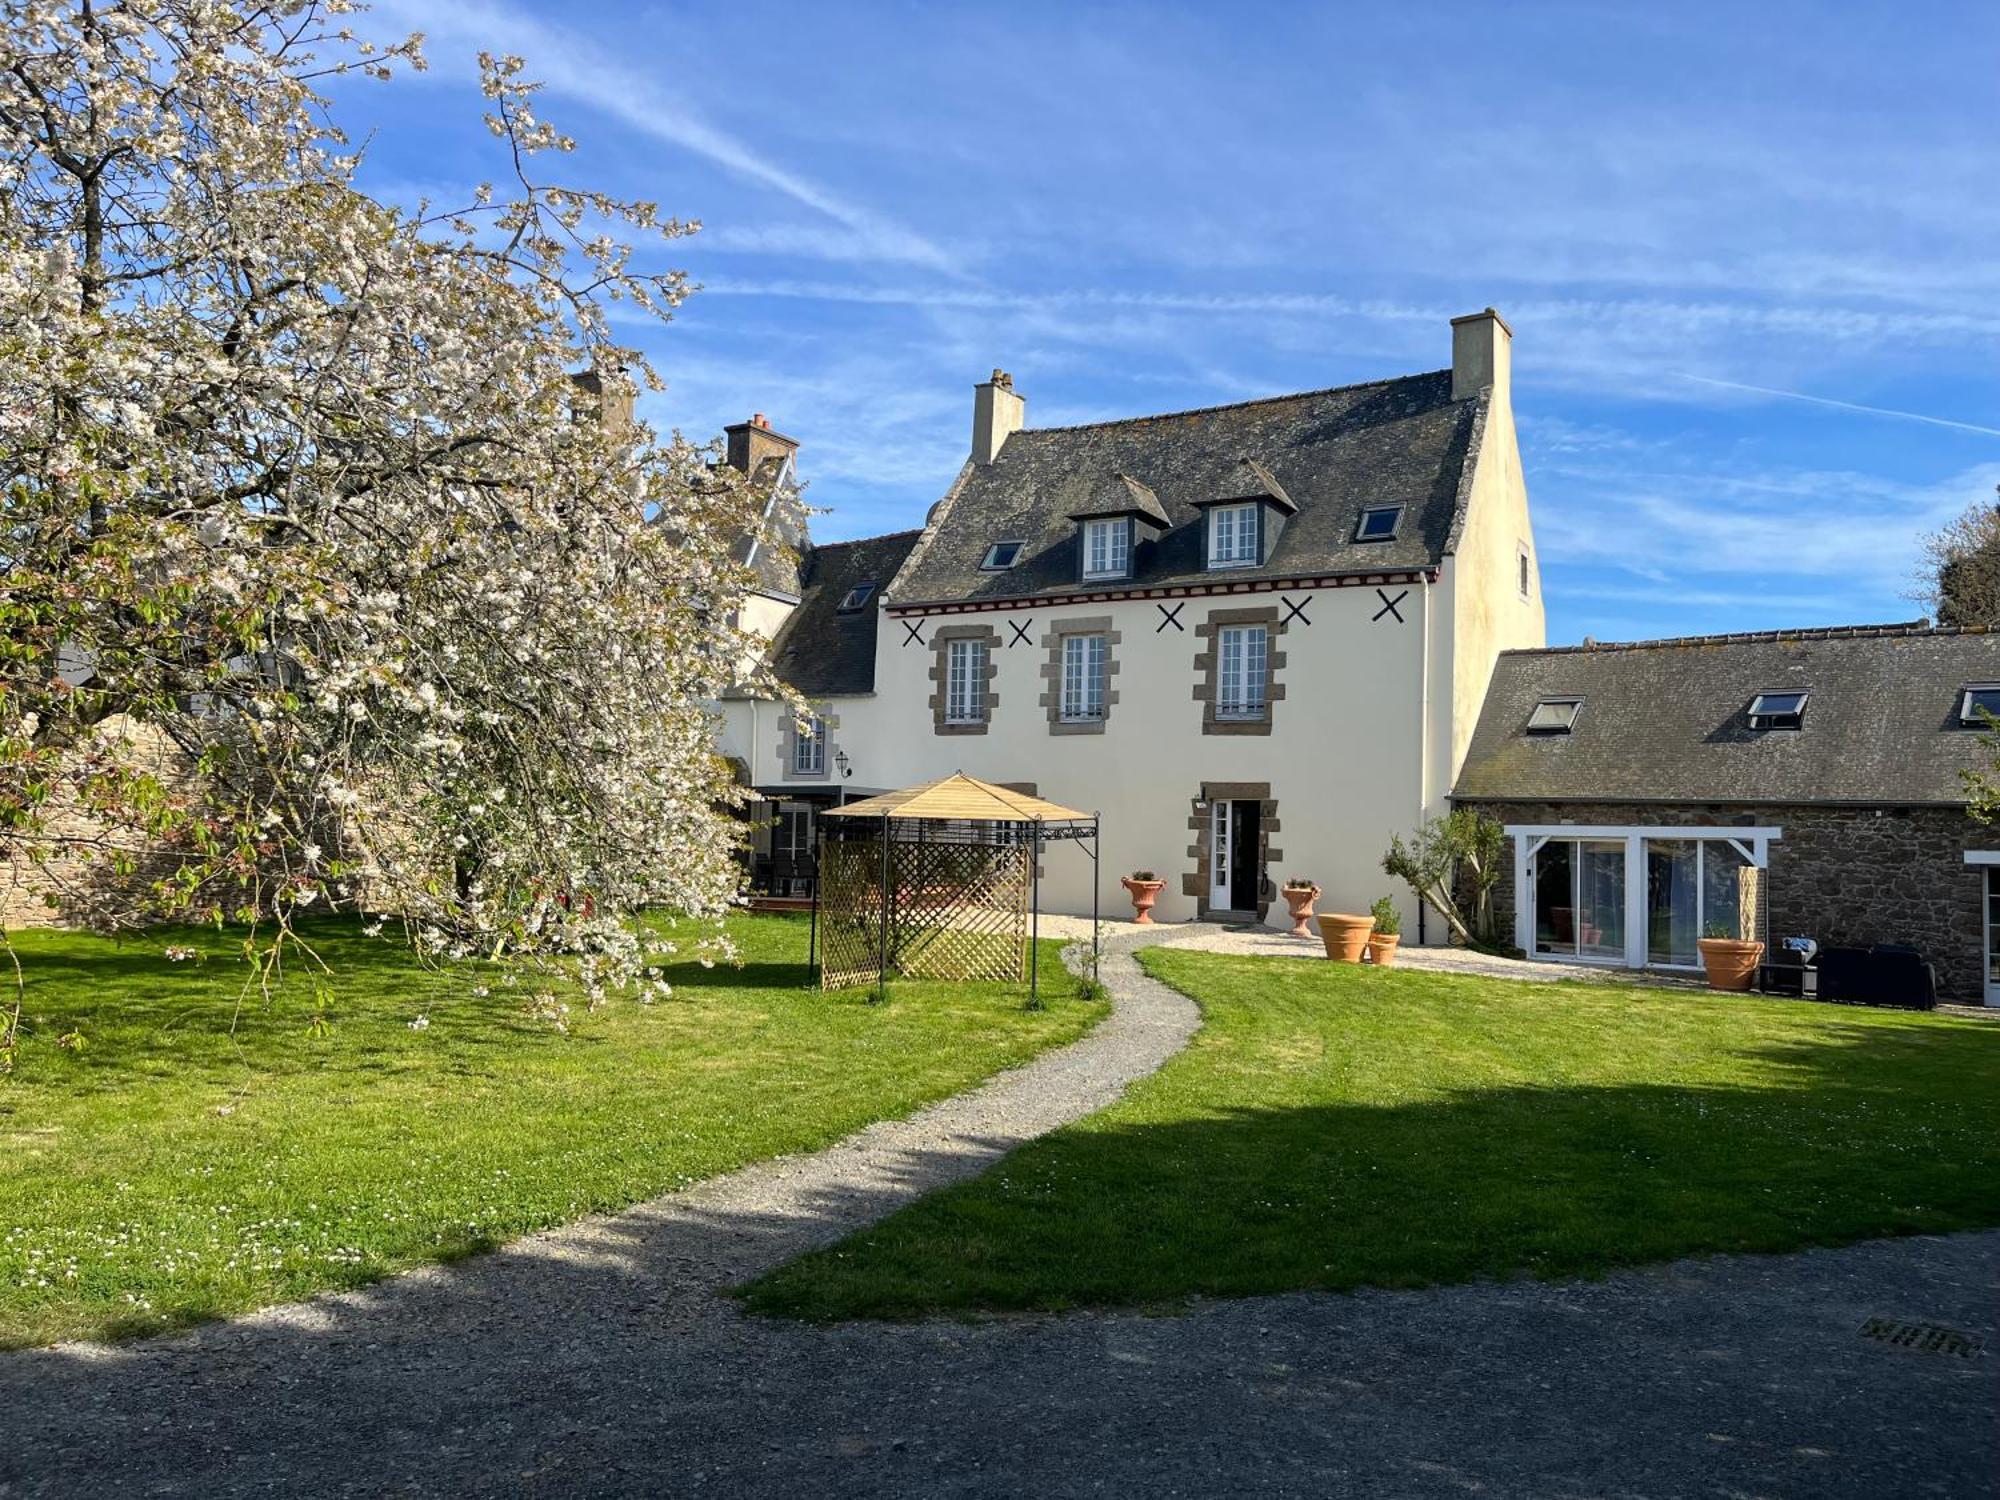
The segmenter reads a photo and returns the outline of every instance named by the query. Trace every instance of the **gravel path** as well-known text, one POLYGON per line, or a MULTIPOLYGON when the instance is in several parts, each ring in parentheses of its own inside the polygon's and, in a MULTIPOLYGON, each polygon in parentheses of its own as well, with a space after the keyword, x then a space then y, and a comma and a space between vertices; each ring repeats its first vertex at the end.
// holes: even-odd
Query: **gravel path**
POLYGON ((1183 1495, 1967 1495, 1993 1492, 2000 1360, 1906 1351, 1858 1335, 1870 1316, 1948 1324, 2000 1345, 2000 1233, 1876 1243, 1786 1257, 1709 1258, 1567 1286, 1529 1283, 1203 1304, 1182 1317, 1101 1315, 819 1329, 746 1317, 719 1290, 981 1168, 1021 1141, 1104 1104, 1182 1047, 1197 1021, 1192 1004, 1143 978, 1119 933, 1103 967, 1117 1007, 1086 1039, 905 1121, 875 1126, 817 1156, 763 1164, 617 1215, 527 1239, 494 1254, 177 1336, 113 1349, 79 1345, 0 1357, 0 1495, 786 1496, 1183 1495))

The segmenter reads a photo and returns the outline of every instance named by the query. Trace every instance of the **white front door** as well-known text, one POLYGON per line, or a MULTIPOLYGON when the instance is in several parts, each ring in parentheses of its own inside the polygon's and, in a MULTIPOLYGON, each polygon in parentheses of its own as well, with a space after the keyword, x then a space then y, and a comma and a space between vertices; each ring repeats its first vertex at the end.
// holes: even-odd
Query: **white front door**
POLYGON ((1231 878, 1230 853, 1232 845, 1231 802, 1219 799, 1213 802, 1210 847, 1211 881, 1208 903, 1211 910, 1227 910, 1231 908, 1231 878))

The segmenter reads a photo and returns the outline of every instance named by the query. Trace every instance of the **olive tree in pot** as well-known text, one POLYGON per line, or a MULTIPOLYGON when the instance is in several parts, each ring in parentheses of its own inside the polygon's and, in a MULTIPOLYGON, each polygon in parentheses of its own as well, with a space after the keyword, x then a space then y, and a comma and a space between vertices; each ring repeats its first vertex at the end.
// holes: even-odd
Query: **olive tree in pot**
POLYGON ((1371 909, 1374 921, 1373 929, 1367 943, 1368 960, 1379 966, 1393 965, 1400 938, 1400 917, 1392 899, 1386 895, 1376 901, 1371 909))

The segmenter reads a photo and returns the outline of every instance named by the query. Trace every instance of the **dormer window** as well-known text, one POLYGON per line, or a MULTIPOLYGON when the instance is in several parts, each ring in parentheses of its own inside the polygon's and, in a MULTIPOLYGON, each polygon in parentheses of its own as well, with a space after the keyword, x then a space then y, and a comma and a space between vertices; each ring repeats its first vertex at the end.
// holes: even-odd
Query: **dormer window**
POLYGON ((1215 568, 1251 566, 1260 562, 1260 505, 1253 502, 1213 506, 1209 511, 1208 567, 1215 568))
POLYGON ((1129 575, 1131 562, 1131 520, 1125 516, 1106 519, 1093 519, 1083 523, 1084 561, 1082 575, 1085 580, 1123 578, 1129 575))
POLYGON ((864 609, 874 592, 875 584, 871 581, 859 583, 850 588, 842 598, 837 607, 837 612, 844 614, 857 613, 864 609))
POLYGON ((1752 700, 1748 709, 1748 726, 1755 730, 1798 730, 1802 728, 1803 716, 1809 695, 1805 690, 1784 690, 1759 693, 1752 700))
POLYGON ((1357 543, 1382 542, 1393 540, 1397 534, 1403 507, 1399 505, 1364 509, 1360 516, 1354 538, 1357 543))
POLYGON ((1004 571, 1012 568, 1016 563, 1025 545, 1023 541, 1011 540, 993 543, 988 549, 980 566, 982 571, 1004 571))
POLYGON ((1957 716, 1960 727, 1984 729, 1994 727, 1994 720, 2000 720, 2000 684, 1971 684, 1962 689, 1957 716))
POLYGON ((1526 727, 1528 733, 1536 735, 1566 735, 1572 732, 1583 702, 1582 698, 1547 698, 1540 701, 1531 714, 1526 727))

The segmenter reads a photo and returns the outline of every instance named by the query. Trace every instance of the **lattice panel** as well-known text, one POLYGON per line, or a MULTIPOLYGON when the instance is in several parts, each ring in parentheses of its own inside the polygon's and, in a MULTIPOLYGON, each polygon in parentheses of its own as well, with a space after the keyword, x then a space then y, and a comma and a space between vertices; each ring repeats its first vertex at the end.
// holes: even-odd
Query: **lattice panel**
POLYGON ((1025 844, 903 843, 891 847, 894 886, 892 915, 893 965, 898 972, 918 978, 1016 980, 1025 977, 1027 920, 1032 855, 1025 844))
POLYGON ((881 934, 881 844, 875 841, 839 840, 822 842, 819 853, 819 944, 822 987, 830 989, 877 980, 881 934))

